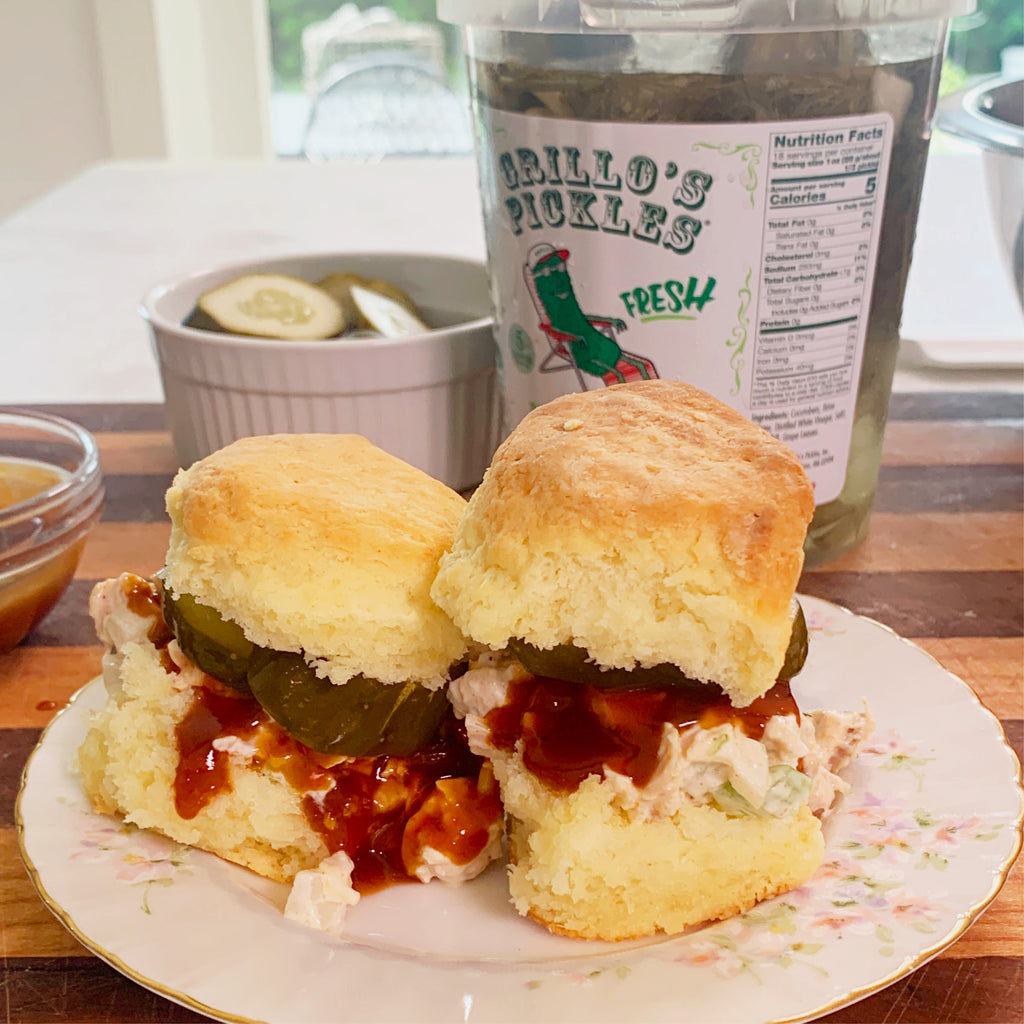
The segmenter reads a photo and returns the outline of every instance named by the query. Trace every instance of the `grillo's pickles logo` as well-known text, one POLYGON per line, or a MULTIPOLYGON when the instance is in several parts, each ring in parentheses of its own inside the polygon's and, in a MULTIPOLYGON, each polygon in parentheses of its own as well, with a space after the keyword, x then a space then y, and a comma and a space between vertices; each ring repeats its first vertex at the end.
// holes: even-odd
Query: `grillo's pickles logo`
POLYGON ((509 227, 515 236, 532 231, 572 228, 629 237, 682 254, 692 251, 703 222, 693 214, 703 207, 714 178, 702 169, 683 170, 670 160, 661 168, 651 156, 634 155, 622 166, 609 149, 594 149, 586 158, 576 146, 568 146, 518 147, 499 153, 496 166, 504 189, 503 204, 509 227), (669 196, 655 194, 661 183, 661 193, 671 189, 669 196))

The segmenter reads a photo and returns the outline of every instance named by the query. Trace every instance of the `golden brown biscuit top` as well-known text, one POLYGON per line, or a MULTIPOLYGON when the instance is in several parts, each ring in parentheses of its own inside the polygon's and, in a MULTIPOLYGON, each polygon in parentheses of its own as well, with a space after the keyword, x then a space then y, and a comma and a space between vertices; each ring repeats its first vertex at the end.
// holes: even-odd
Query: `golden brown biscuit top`
POLYGON ((782 502, 796 516, 805 520, 813 508, 813 491, 797 457, 789 447, 727 405, 689 384, 673 381, 647 381, 609 387, 599 391, 564 395, 531 412, 507 439, 494 461, 494 472, 519 483, 524 493, 530 493, 526 483, 572 494, 575 499, 606 511, 652 510, 685 494, 697 500, 754 507, 765 502, 782 502))
POLYGON ((646 381, 562 396, 532 411, 501 445, 482 489, 490 493, 487 502, 475 503, 491 531, 553 525, 561 516, 576 529, 591 529, 605 537, 621 525, 630 531, 657 531, 692 515, 735 530, 736 546, 730 553, 739 565, 751 558, 756 562, 759 535, 774 549, 799 550, 814 507, 813 489, 794 451, 730 407, 696 387, 677 381, 646 381))
POLYGON ((251 642, 279 651, 301 652, 317 671, 340 684, 360 673, 386 683, 414 680, 432 686, 445 682, 449 666, 461 658, 466 642, 447 616, 430 600, 429 591, 441 555, 450 544, 466 504, 457 492, 355 435, 275 435, 239 440, 178 474, 166 496, 172 526, 164 577, 173 594, 187 593, 238 624, 251 642))
POLYGON ((414 555, 417 549, 435 560, 465 508, 465 501, 448 487, 357 435, 293 434, 246 438, 235 442, 179 473, 168 495, 168 506, 178 505, 180 524, 191 545, 228 545, 252 560, 287 559, 295 546, 305 550, 312 546, 369 560, 414 555))

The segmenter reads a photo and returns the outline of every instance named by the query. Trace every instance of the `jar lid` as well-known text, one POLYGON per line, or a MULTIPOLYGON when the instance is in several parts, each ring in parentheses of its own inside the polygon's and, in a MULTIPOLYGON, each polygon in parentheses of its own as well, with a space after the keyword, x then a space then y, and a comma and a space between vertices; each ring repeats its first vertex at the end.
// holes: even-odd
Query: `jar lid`
POLYGON ((458 25, 506 30, 558 33, 629 33, 639 31, 697 31, 706 30, 748 32, 831 29, 925 21, 941 22, 974 11, 975 0, 487 0, 437 0, 438 18, 458 25))

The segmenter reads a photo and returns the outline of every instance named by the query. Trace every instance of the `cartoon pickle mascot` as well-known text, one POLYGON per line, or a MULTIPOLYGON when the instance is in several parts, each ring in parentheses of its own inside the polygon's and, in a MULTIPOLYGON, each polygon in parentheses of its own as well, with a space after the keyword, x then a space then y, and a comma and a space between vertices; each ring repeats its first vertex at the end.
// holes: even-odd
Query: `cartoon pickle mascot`
POLYGON ((523 273, 543 320, 539 326, 551 340, 557 351, 564 354, 566 347, 576 368, 584 373, 598 377, 607 385, 642 379, 655 379, 658 375, 652 362, 644 357, 623 351, 614 338, 614 332, 626 329, 626 323, 620 319, 587 315, 583 312, 576 297, 566 262, 570 254, 567 249, 556 249, 545 242, 533 247, 528 254, 523 273))

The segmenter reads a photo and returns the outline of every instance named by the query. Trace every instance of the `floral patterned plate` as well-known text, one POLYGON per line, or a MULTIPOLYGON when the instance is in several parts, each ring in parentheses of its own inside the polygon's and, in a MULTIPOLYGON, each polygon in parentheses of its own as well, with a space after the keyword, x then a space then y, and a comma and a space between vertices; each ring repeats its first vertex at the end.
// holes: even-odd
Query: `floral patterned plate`
POLYGON ((803 706, 858 707, 866 698, 878 723, 875 735, 847 774, 854 787, 828 825, 826 862, 808 884, 742 915, 674 938, 615 945, 560 939, 516 915, 507 902, 502 871, 497 864, 464 888, 405 885, 364 898, 349 914, 346 941, 328 938, 283 919, 284 888, 227 863, 90 812, 71 767, 90 712, 104 701, 103 683, 94 680, 48 728, 26 769, 17 815, 22 852, 40 894, 56 915, 83 943, 114 967, 154 991, 224 1021, 385 1022, 619 1022, 626 1020, 704 1024, 805 1020, 854 1001, 902 977, 957 939, 997 893, 1019 848, 1022 807, 1019 766, 996 720, 965 685, 916 647, 883 627, 819 600, 802 599, 811 630, 811 655, 794 688, 803 706))

